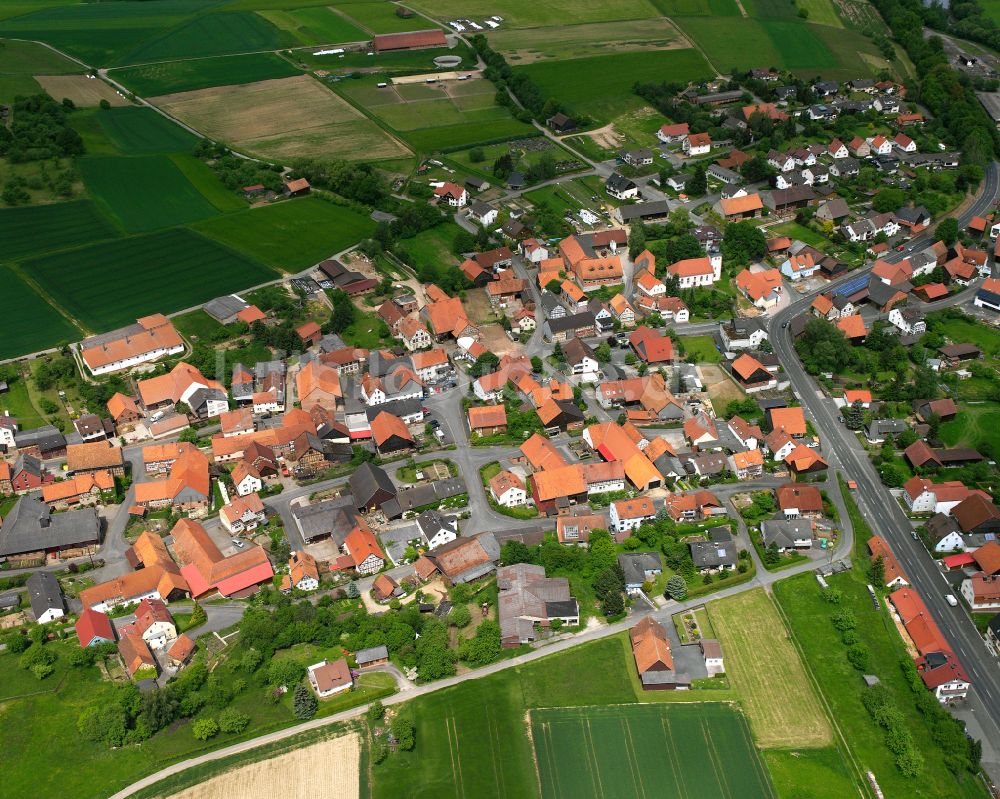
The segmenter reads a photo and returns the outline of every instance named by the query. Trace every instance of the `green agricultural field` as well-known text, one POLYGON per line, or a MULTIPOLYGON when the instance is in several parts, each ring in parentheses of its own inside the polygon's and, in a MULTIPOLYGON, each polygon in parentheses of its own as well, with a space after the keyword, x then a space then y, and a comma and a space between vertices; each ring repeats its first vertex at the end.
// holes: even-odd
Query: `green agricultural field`
POLYGON ((734 0, 652 0, 653 4, 665 15, 669 17, 682 16, 712 16, 716 17, 729 16, 740 16, 740 11, 734 0))
POLYGON ((125 155, 140 155, 162 153, 188 153, 193 151, 198 141, 197 137, 150 108, 126 107, 97 111, 97 119, 101 127, 118 150, 125 155))
POLYGON ((131 157, 105 156, 86 157, 79 160, 79 166, 89 193, 115 216, 128 232, 143 232, 203 220, 219 212, 192 184, 170 158, 162 154, 131 157))
POLYGON ((351 42, 366 41, 370 38, 369 34, 357 27, 333 9, 328 7, 319 6, 288 11, 263 11, 258 13, 277 27, 290 33, 302 42, 310 44, 331 44, 351 42))
POLYGON ((666 79, 682 82, 710 77, 714 72, 697 50, 688 49, 656 52, 642 52, 600 56, 562 61, 550 61, 514 68, 527 74, 540 86, 544 95, 556 98, 577 112, 586 114, 601 122, 606 122, 623 113, 640 107, 643 101, 631 92, 635 82, 658 82, 666 79))
POLYGON ((157 63, 112 70, 111 76, 140 96, 149 97, 218 86, 251 83, 261 80, 289 77, 299 74, 299 70, 285 59, 273 53, 251 53, 251 54, 157 63))
POLYGON ((791 0, 744 0, 744 7, 750 16, 762 19, 797 19, 796 3, 791 0))
POLYGON ((512 118, 507 118, 489 122, 479 122, 418 130, 407 132, 404 137, 406 141, 420 152, 429 153, 467 147, 483 142, 518 138, 533 133, 535 129, 531 126, 512 118))
POLYGON ((1000 0, 981 0, 980 5, 986 16, 992 19, 1000 25, 1000 0))
POLYGON ((815 24, 827 25, 832 27, 843 28, 844 24, 834 7, 834 3, 829 0, 796 0, 797 6, 804 9, 808 12, 808 20, 815 24))
POLYGON ((503 18, 502 28, 514 28, 569 25, 592 22, 649 18, 657 15, 649 0, 619 0, 613 3, 602 0, 552 0, 543 4, 527 0, 507 0, 499 5, 491 0, 418 0, 409 4, 413 8, 424 11, 436 19, 450 20, 458 18, 479 19, 499 13, 503 18))
POLYGON ((375 224, 371 219, 350 208, 333 204, 317 197, 308 197, 274 204, 212 219, 194 226, 199 232, 272 267, 293 272, 306 268, 367 238, 374 232, 375 224))
POLYGON ((630 799, 643 796, 696 796, 702 799, 727 799, 736 795, 744 799, 770 799, 776 796, 767 774, 755 750, 745 720, 731 707, 721 704, 697 705, 650 705, 580 708, 554 708, 531 711, 530 718, 543 799, 579 799, 593 797, 630 799))
POLYGON ((82 71, 79 65, 34 42, 7 40, 2 40, 0 44, 0 100, 8 102, 19 94, 30 94, 40 92, 41 88, 33 76, 38 75, 54 75, 78 73, 82 71))
POLYGON ((118 232, 98 210, 93 202, 80 200, 72 202, 4 209, 0 211, 0 239, 3 243, 2 259, 12 260, 49 251, 73 247, 117 236, 118 232))
POLYGON ((397 799, 404 796, 414 799, 462 799, 466 797, 496 797, 500 799, 529 799, 538 795, 535 773, 531 766, 531 749, 526 735, 520 682, 513 673, 509 672, 463 684, 407 704, 420 738, 413 752, 398 752, 373 769, 372 799, 397 799))
MULTIPOLYGON (((433 29, 437 26, 424 17, 416 14, 407 20, 396 15, 396 5, 388 2, 350 2, 335 4, 337 11, 356 23, 361 28, 373 34, 384 34, 409 31, 433 29)), ((350 39, 338 39, 337 41, 353 41, 350 39)))
POLYGON ((205 4, 199 0, 160 0, 155 3, 101 3, 65 5, 42 9, 13 19, 0 21, 0 34, 16 38, 44 41, 95 66, 109 66, 135 48, 137 44, 177 25, 198 11, 204 10, 205 4))
POLYGON ((209 201, 220 212, 239 211, 247 209, 247 203, 239 194, 226 188, 207 164, 194 156, 179 153, 175 153, 168 156, 171 161, 203 197, 209 201))
POLYGON ((1000 412, 995 403, 988 402, 981 404, 972 404, 962 403, 957 418, 942 423, 939 430, 942 440, 949 446, 969 446, 977 448, 982 447, 982 451, 1000 452, 1000 412))
POLYGON ((401 247, 407 255, 406 262, 418 268, 422 265, 431 266, 442 264, 458 266, 461 260, 452 252, 452 245, 456 235, 462 231, 455 222, 446 222, 422 232, 413 237, 401 242, 401 247))
MULTIPOLYGON (((945 766, 944 755, 916 707, 916 700, 899 666, 900 660, 907 656, 902 640, 884 607, 874 608, 866 587, 868 577, 864 570, 856 569, 828 578, 829 586, 841 595, 840 604, 832 605, 822 598, 820 588, 811 572, 795 576, 774 584, 774 595, 793 634, 793 638, 807 665, 860 770, 872 770, 885 796, 905 796, 917 799, 946 796, 956 799, 985 798, 986 794, 971 775, 955 775, 945 766), (835 612, 850 611, 858 621, 854 632, 870 652, 870 662, 864 672, 877 676, 895 699, 894 705, 902 714, 924 761, 918 778, 905 778, 896 768, 894 755, 885 747, 885 731, 874 723, 861 702, 863 684, 860 673, 847 660, 845 647, 830 618, 835 612)), ((787 767, 798 771, 797 763, 787 767)))
POLYGON ((831 747, 819 749, 764 750, 762 756, 779 797, 801 797, 805 799, 842 799, 846 796, 858 796, 857 785, 840 751, 831 747))
POLYGON ((742 696, 757 743, 764 748, 796 747, 819 748, 831 745, 833 738, 832 730, 798 654, 786 635, 781 619, 772 601, 763 590, 756 589, 708 604, 709 617, 726 654, 726 670, 732 685, 742 696))
POLYGON ((157 312, 171 313, 225 294, 275 279, 278 275, 269 268, 191 231, 183 229, 173 229, 144 236, 136 236, 33 259, 22 264, 23 271, 73 317, 95 332, 108 330, 131 322, 139 316, 157 312))
POLYGON ((791 70, 809 70, 811 74, 838 67, 838 61, 836 57, 817 34, 814 26, 806 25, 796 21, 786 21, 766 20, 761 23, 782 57, 783 65, 791 70))
POLYGON ((74 341, 81 337, 80 332, 54 308, 39 295, 12 267, 0 264, 0 283, 3 287, 3 296, 5 300, 5 309, 0 327, 0 359, 7 359, 74 341))
POLYGON ((68 5, 76 2, 76 0, 10 0, 10 2, 5 2, 0 8, 0 19, 4 19, 11 18, 31 13, 43 8, 60 5, 68 5))
POLYGON ((140 64, 152 61, 165 61, 183 58, 195 58, 267 50, 272 50, 300 44, 292 34, 278 29, 261 16, 250 12, 226 12, 199 16, 142 43, 120 60, 125 64, 140 64))
POLYGON ((652 18, 613 22, 517 29, 502 29, 488 34, 491 47, 504 54, 511 65, 522 65, 542 60, 579 58, 627 52, 657 50, 687 45, 676 27, 666 18, 652 18))

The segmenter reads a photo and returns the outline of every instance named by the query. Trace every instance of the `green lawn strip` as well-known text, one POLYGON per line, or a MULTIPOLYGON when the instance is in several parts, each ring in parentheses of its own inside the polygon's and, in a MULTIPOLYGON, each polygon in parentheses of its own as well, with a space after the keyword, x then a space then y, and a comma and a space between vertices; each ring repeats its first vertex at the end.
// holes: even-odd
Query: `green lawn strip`
POLYGON ((543 5, 529 0, 506 0, 500 8, 490 0, 419 0, 408 6, 427 12, 432 18, 448 20, 466 17, 478 20, 493 14, 500 14, 504 19, 503 28, 513 28, 566 25, 590 22, 639 19, 655 16, 655 8, 646 0, 619 0, 613 4, 599 0, 550 0, 543 5))
POLYGON ((226 327, 210 316, 203 309, 198 309, 176 317, 171 320, 177 330, 188 339, 211 341, 219 340, 215 337, 226 335, 227 331, 226 327))
POLYGON ((300 70, 285 59, 274 53, 253 53, 237 55, 156 63, 110 70, 109 76, 140 96, 151 97, 218 86, 251 83, 263 80, 284 78, 300 74, 300 70))
MULTIPOLYGON (((7 412, 12 416, 18 419, 20 429, 25 430, 41 427, 48 423, 48 419, 37 411, 31 403, 27 383, 23 377, 19 377, 16 381, 10 382, 8 392, 0 395, 0 412, 7 412)), ((0 519, 6 515, 0 508, 0 519)), ((0 354, 4 353, 0 349, 0 354)))
MULTIPOLYGON (((396 15, 396 4, 381 2, 348 2, 348 3, 333 3, 335 10, 371 34, 381 34, 432 29, 438 27, 423 16, 415 15, 407 19, 396 15)), ((341 39, 335 41, 352 41, 341 39)))
POLYGON ((220 212, 240 211, 247 209, 247 203, 241 196, 225 187, 211 169, 201 160, 191 155, 179 154, 173 154, 168 157, 185 177, 198 191, 205 198, 220 212))
POLYGON ((578 112, 588 114, 603 124, 623 113, 643 106, 642 100, 631 92, 635 83, 661 81, 665 74, 678 81, 703 79, 711 76, 714 72, 699 52, 693 49, 676 49, 656 52, 636 52, 557 61, 545 61, 513 68, 532 78, 544 95, 553 97, 578 112))
POLYGON ((978 446, 984 442, 993 447, 993 452, 1000 452, 1000 411, 993 402, 980 405, 974 405, 962 402, 959 407, 959 413, 955 419, 942 423, 940 429, 941 438, 948 446, 978 446))
POLYGON ((101 110, 96 113, 97 120, 111 141, 121 153, 128 155, 140 155, 166 153, 189 153, 193 151, 199 140, 196 136, 151 108, 133 106, 101 110))
POLYGON ((935 743, 915 705, 914 696, 900 668, 901 660, 908 657, 903 643, 884 608, 875 609, 866 587, 867 576, 858 568, 827 578, 830 587, 840 592, 842 599, 836 606, 823 600, 820 588, 812 574, 795 575, 774 585, 775 597, 790 628, 795 642, 814 677, 815 682, 861 770, 871 769, 886 796, 938 797, 982 797, 986 795, 972 775, 954 775, 945 766, 943 754, 935 743), (854 631, 870 653, 870 664, 865 672, 876 675, 895 698, 895 705, 903 715, 925 762, 919 776, 909 779, 902 776, 895 766, 894 755, 885 747, 885 732, 873 722, 860 700, 863 684, 860 673, 849 662, 839 634, 829 617, 840 610, 850 610, 859 622, 854 631))
POLYGON ((370 236, 376 227, 375 222, 352 208, 337 204, 317 196, 280 202, 216 218, 191 226, 207 236, 276 268, 288 271, 299 271, 349 247, 370 236))
POLYGON ((763 750, 762 755, 779 797, 799 797, 811 799, 842 799, 849 796, 857 796, 859 792, 840 751, 834 747, 821 749, 763 750))
POLYGON ((108 330, 134 321, 138 316, 179 311, 221 295, 276 279, 276 273, 266 266, 183 228, 177 228, 143 236, 135 236, 41 257, 24 262, 21 267, 60 307, 95 331, 108 330))
POLYGON ((187 178, 178 165, 165 155, 147 155, 130 157, 110 156, 93 156, 80 159, 79 166, 86 186, 91 195, 119 220, 127 231, 137 233, 198 221, 217 215, 217 209, 187 178))
POLYGON ((668 17, 685 16, 713 16, 717 17, 730 16, 740 16, 740 11, 734 0, 651 0, 654 6, 668 17))
POLYGON ((786 236, 800 240, 807 244, 823 251, 830 247, 830 241, 824 237, 819 233, 796 222, 792 221, 776 225, 769 229, 768 235, 773 236, 786 236))

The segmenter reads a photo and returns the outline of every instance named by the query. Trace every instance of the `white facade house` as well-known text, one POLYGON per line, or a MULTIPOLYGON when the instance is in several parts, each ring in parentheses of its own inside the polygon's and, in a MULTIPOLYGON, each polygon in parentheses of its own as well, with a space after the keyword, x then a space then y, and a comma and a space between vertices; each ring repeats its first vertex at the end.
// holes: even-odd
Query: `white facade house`
POLYGON ((965 551, 967 547, 964 540, 959 532, 955 531, 950 531, 933 545, 934 552, 941 553, 957 552, 965 551))
POLYGON ((926 323, 920 313, 915 309, 904 307, 893 307, 888 316, 888 321, 901 332, 906 335, 922 335, 926 330, 926 323))
POLYGON ((245 472, 238 483, 235 483, 235 488, 237 495, 244 496, 261 491, 263 487, 263 481, 257 476, 251 473, 245 472))
POLYGON ((155 620, 142 633, 141 637, 146 642, 150 649, 156 650, 165 648, 176 639, 177 636, 175 624, 171 621, 161 620, 155 620))
POLYGON ((633 500, 620 500, 612 503, 610 509, 610 519, 612 528, 619 533, 637 529, 645 522, 655 521, 656 515, 652 500, 646 497, 641 497, 633 500))
POLYGON ((881 135, 879 135, 872 138, 867 139, 872 153, 880 155, 887 155, 891 153, 893 148, 892 141, 881 135))
POLYGON ((504 507, 516 507, 525 505, 527 501, 527 495, 526 488, 520 478, 508 471, 502 471, 490 481, 490 494, 497 503, 504 507))
POLYGON ((18 423, 13 417, 9 416, 9 412, 5 411, 5 415, 0 416, 0 446, 11 448, 15 447, 15 435, 19 429, 18 423))
POLYGON ((679 288, 683 289, 701 286, 711 286, 721 278, 721 256, 719 260, 719 267, 715 266, 709 257, 698 258, 688 259, 675 263, 668 267, 668 273, 678 278, 679 288))
POLYGON ((1000 611, 1000 577, 990 577, 981 572, 963 580, 960 587, 960 592, 971 609, 976 612, 1000 611))

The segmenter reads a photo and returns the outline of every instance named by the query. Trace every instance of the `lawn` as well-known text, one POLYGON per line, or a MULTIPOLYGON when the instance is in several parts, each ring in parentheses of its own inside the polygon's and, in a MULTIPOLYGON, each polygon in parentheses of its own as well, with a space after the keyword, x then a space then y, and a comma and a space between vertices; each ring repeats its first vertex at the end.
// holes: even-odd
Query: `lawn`
POLYGON ((169 154, 169 159, 180 171, 193 187, 219 211, 224 212, 247 210, 248 205, 241 195, 227 188, 205 162, 194 156, 181 153, 169 154))
POLYGON ((0 283, 3 287, 3 295, 5 302, 4 321, 0 328, 0 358, 10 358, 78 340, 81 336, 79 331, 28 284, 12 267, 0 264, 0 283))
POLYGON ((728 598, 711 602, 707 607, 712 624, 717 633, 726 657, 726 670, 734 689, 740 692, 757 742, 762 748, 820 748, 833 744, 833 732, 797 652, 789 640, 777 610, 767 594, 757 588, 728 598))
POLYGON ((226 327, 209 315, 202 309, 198 309, 172 318, 172 322, 177 330, 188 339, 214 341, 215 337, 227 335, 226 327))
MULTIPOLYGON (((25 430, 32 429, 43 426, 48 423, 47 418, 34 408, 31 401, 27 384, 23 376, 10 383, 8 392, 0 395, 0 412, 5 411, 18 419, 20 429, 25 430)), ((6 513, 4 508, 0 508, 0 518, 6 517, 6 513)), ((0 352, 0 357, 7 357, 7 354, 0 352)))
POLYGON ((775 597, 794 635, 794 639, 860 768, 872 770, 885 796, 932 797, 984 797, 985 793, 969 775, 958 779, 946 768, 941 750, 936 745, 915 704, 915 698, 899 667, 900 660, 907 656, 902 642, 883 606, 875 609, 866 587, 867 577, 861 570, 855 570, 828 578, 829 585, 841 594, 842 600, 837 607, 825 602, 814 576, 810 574, 799 575, 777 583, 774 588, 775 597), (906 779, 896 768, 894 755, 886 748, 884 731, 874 723, 860 701, 863 684, 860 673, 848 662, 840 635, 831 622, 830 616, 839 610, 851 610, 858 622, 854 632, 870 652, 870 664, 865 672, 877 676, 895 698, 894 706, 902 713, 925 762, 918 779, 906 779))
POLYGON ((995 357, 1000 356, 1000 331, 968 317, 950 316, 944 316, 939 312, 934 314, 930 314, 927 320, 928 329, 940 333, 949 339, 951 343, 970 343, 979 347, 987 357, 995 357))
POLYGON ((841 799, 845 797, 858 795, 858 788, 840 751, 831 747, 821 749, 765 750, 762 754, 778 796, 793 799, 841 799))
POLYGON ((405 251, 406 257, 402 259, 418 269, 422 266, 434 267, 441 263, 456 266, 460 265, 460 259, 452 253, 452 245, 455 238, 462 230, 455 222, 445 222, 401 242, 400 247, 405 251))
POLYGON ((148 97, 225 85, 251 83, 261 80, 288 77, 299 74, 300 70, 283 58, 273 53, 252 53, 230 56, 156 63, 113 70, 110 75, 138 95, 148 97))
POLYGON ((354 210, 316 197, 309 197, 274 204, 212 219, 194 226, 201 233, 276 268, 288 271, 299 271, 335 254, 370 236, 376 227, 374 221, 354 210))
POLYGON ((843 28, 844 26, 842 21, 838 15, 831 0, 795 0, 798 7, 806 10, 808 14, 808 20, 813 23, 825 25, 838 28, 843 28))
POLYGON ((773 797, 777 796, 756 752, 744 718, 730 706, 721 704, 697 705, 638 705, 626 707, 555 708, 531 711, 530 718, 543 799, 574 799, 587 796, 631 798, 649 796, 695 796, 706 799, 773 797))
MULTIPOLYGON (((259 12, 263 17, 276 26, 290 33, 301 41, 310 44, 330 44, 350 42, 368 41, 370 36, 332 8, 321 6, 317 6, 288 11, 280 10, 259 12)), ((391 9, 395 7, 385 3, 378 3, 391 9)))
POLYGON ((104 331, 129 323, 139 316, 157 312, 171 313, 228 293, 274 279, 277 275, 268 267, 185 229, 173 229, 149 235, 132 237, 38 258, 24 263, 23 268, 56 302, 93 331, 104 331))
POLYGON ((654 6, 668 17, 685 16, 711 16, 715 17, 740 16, 740 11, 734 0, 652 0, 654 6))
POLYGON ((980 5, 986 16, 994 20, 995 22, 1000 23, 1000 0, 981 0, 980 5))
POLYGON ((830 241, 824 237, 819 233, 796 222, 791 221, 772 227, 769 232, 769 236, 787 236, 791 238, 800 240, 809 245, 824 252, 830 245, 830 241))
POLYGON ((968 446, 977 447, 984 445, 993 447, 990 452, 1000 452, 1000 411, 995 403, 973 404, 961 403, 956 418, 942 423, 939 430, 942 440, 949 446, 968 446))
POLYGON ((716 346, 713 337, 705 334, 704 336, 685 336, 679 337, 685 348, 685 355, 688 361, 694 363, 720 363, 721 355, 716 346))
POLYGON ((189 153, 193 151, 198 142, 198 138, 186 130, 150 108, 128 107, 98 111, 95 117, 110 140, 120 152, 126 155, 139 155, 169 153, 189 153))
POLYGON ((91 201, 82 200, 72 202, 4 209, 0 211, 0 239, 3 243, 2 258, 12 260, 44 252, 77 246, 117 236, 118 232, 91 201))
POLYGON ((127 156, 93 156, 80 159, 79 166, 89 193, 103 206, 130 232, 146 232, 151 230, 199 221, 216 215, 219 211, 195 187, 173 161, 165 155, 127 156))
POLYGON ((383 321, 373 314, 359 314, 354 322, 342 332, 341 336, 347 345, 359 348, 374 350, 384 347, 392 346, 393 338, 389 335, 382 335, 388 333, 388 329, 383 321))
POLYGON ((627 111, 640 107, 643 101, 631 92, 635 82, 661 82, 668 76, 670 80, 682 82, 710 77, 713 71, 698 51, 687 49, 605 55, 561 61, 546 61, 521 67, 515 67, 515 71, 522 71, 536 82, 544 96, 556 98, 578 113, 588 114, 600 122, 607 122, 627 111))
POLYGON ((616 638, 609 638, 573 648, 554 657, 533 662, 519 668, 524 703, 527 708, 557 707, 630 703, 637 701, 637 695, 628 676, 634 665, 626 656, 621 641, 616 638), (586 675, 585 687, 579 681, 565 679, 568 674, 586 675), (560 668, 554 668, 557 661, 560 668))

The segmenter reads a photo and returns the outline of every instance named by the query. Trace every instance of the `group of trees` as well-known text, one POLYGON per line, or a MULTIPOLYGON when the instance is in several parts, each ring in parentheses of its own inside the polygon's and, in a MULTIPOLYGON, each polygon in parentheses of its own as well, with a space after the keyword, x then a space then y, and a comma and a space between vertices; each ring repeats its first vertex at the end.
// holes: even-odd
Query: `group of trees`
POLYGON ((81 135, 70 125, 69 114, 75 109, 71 101, 59 103, 46 93, 35 95, 19 98, 13 102, 10 127, 0 125, 0 156, 8 158, 12 163, 48 160, 54 158, 78 156, 84 154, 84 145, 81 135))
POLYGON ((515 72, 509 65, 504 57, 490 47, 486 37, 480 33, 470 38, 470 43, 478 55, 487 64, 483 76, 497 86, 496 100, 498 104, 510 108, 513 115, 522 121, 529 122, 532 118, 544 120, 559 112, 572 116, 569 109, 554 98, 548 97, 536 83, 524 72, 515 72), (523 110, 516 108, 506 90, 508 87, 522 106, 523 110))
POLYGON ((278 164, 271 164, 257 160, 237 157, 226 147, 206 139, 200 139, 195 149, 195 156, 208 162, 218 178, 229 190, 238 191, 247 186, 261 185, 274 192, 282 191, 284 184, 282 177, 283 167, 278 164))

